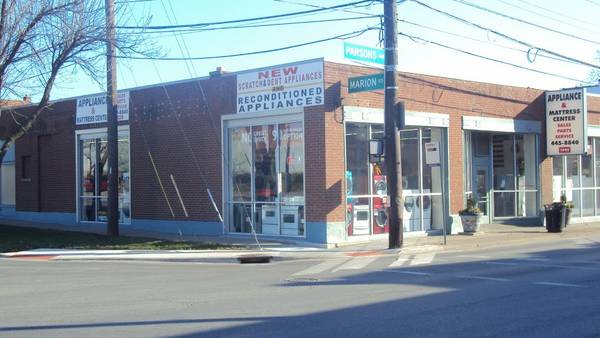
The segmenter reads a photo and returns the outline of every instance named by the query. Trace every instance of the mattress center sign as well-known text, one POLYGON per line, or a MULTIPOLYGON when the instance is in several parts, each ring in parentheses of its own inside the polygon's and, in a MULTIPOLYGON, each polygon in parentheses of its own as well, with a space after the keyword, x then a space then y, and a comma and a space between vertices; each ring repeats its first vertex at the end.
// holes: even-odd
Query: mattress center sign
POLYGON ((546 92, 546 115, 547 147, 547 156, 560 155, 585 154, 587 145, 587 113, 586 94, 584 88, 578 88, 551 92, 546 92))
MULTIPOLYGON (((77 99, 76 120, 76 125, 80 125, 96 123, 107 123, 107 113, 106 94, 99 94, 90 96, 82 97, 77 99)), ((118 121, 125 121, 129 120, 129 94, 128 90, 123 92, 118 92, 117 96, 117 108, 118 112, 117 115, 118 121)))
POLYGON ((288 65, 241 73, 237 75, 237 113, 247 113, 260 112, 320 105, 324 104, 324 88, 323 65, 322 61, 311 62, 288 65))

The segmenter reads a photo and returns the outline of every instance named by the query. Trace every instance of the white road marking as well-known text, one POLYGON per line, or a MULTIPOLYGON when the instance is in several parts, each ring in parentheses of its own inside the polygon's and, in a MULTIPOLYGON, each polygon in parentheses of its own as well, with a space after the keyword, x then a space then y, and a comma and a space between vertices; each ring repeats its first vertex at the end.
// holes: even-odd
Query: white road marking
POLYGON ((342 265, 333 270, 332 272, 336 272, 342 270, 356 270, 361 269, 365 267, 374 261, 379 257, 375 256, 369 256, 367 257, 356 257, 352 259, 351 259, 342 265))
POLYGON ((399 257, 398 259, 391 263, 388 267, 390 267, 390 268, 403 266, 404 264, 410 260, 409 258, 405 257, 399 257))
POLYGON ((429 276, 433 275, 431 273, 419 272, 415 271, 399 270, 384 270, 384 272, 395 273, 405 274, 423 276, 429 276))
POLYGON ((409 264, 411 266, 427 264, 431 263, 434 259, 435 255, 435 253, 427 253, 429 254, 416 255, 413 259, 409 264))
POLYGON ((538 285, 553 286, 572 287, 580 288, 585 286, 582 285, 572 284, 565 283, 547 282, 535 282, 534 284, 538 285))
POLYGON ((502 262, 488 261, 479 262, 482 264, 499 265, 503 265, 510 266, 520 265, 518 263, 510 262, 502 262))
POLYGON ((308 275, 320 273, 333 268, 347 261, 349 259, 343 258, 345 259, 339 259, 327 260, 303 270, 297 272, 293 274, 294 276, 299 275, 308 275))
POLYGON ((494 258, 490 256, 478 255, 459 255, 455 257, 467 258, 484 259, 489 259, 494 258))
POLYGON ((503 282, 512 281, 509 279, 503 278, 499 278, 480 276, 463 275, 461 276, 457 276, 457 278, 468 279, 474 279, 483 280, 496 281, 503 282))
POLYGON ((516 260, 525 261, 541 262, 545 262, 551 260, 547 258, 536 258, 532 257, 530 258, 516 258, 516 260))

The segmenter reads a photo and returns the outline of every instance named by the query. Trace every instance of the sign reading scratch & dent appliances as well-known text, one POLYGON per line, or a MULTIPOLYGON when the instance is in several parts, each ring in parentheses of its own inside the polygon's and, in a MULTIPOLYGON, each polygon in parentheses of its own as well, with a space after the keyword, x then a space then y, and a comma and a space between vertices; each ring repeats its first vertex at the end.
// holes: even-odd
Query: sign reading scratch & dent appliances
POLYGON ((559 155, 585 154, 587 146, 587 112, 586 93, 584 88, 577 88, 550 92, 546 92, 546 120, 547 156, 559 155))
POLYGON ((323 60, 274 67, 237 74, 237 113, 244 113, 261 112, 321 105, 324 103, 324 91, 323 60))
MULTIPOLYGON (((76 118, 76 125, 80 125, 96 123, 107 123, 107 115, 106 94, 99 94, 90 96, 82 97, 77 99, 76 118)), ((118 92, 117 97, 117 108, 118 112, 117 115, 118 121, 125 121, 129 120, 129 94, 128 90, 123 92, 118 92)))

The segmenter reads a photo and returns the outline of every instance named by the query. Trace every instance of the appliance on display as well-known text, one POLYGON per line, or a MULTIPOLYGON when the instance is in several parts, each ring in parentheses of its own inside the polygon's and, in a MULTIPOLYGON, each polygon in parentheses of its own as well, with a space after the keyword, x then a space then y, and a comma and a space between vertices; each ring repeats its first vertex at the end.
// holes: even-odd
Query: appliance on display
POLYGON ((279 235, 279 217, 277 207, 276 205, 268 205, 266 204, 261 206, 261 212, 262 234, 270 234, 279 235))
POLYGON ((369 205, 355 205, 353 209, 353 235, 369 235, 369 220, 370 216, 369 205))
POLYGON ((420 205, 419 196, 414 196, 420 194, 418 189, 411 190, 407 189, 403 191, 409 196, 406 196, 404 202, 403 223, 404 231, 421 231, 421 210, 420 205))
POLYGON ((300 235, 300 214, 298 206, 281 206, 281 217, 282 221, 281 234, 283 235, 296 236, 300 235))
POLYGON ((376 225, 381 228, 384 228, 387 223, 388 217, 383 200, 383 198, 375 197, 373 200, 374 217, 376 225))
MULTIPOLYGON (((431 229, 432 218, 431 215, 432 214, 431 209, 431 197, 429 196, 422 196, 420 200, 422 204, 423 218, 423 230, 427 231, 427 230, 431 229)), ((424 190, 424 192, 429 192, 428 190, 424 190)))
POLYGON ((374 175, 374 182, 373 189, 376 195, 387 195, 387 180, 386 176, 380 175, 374 175))

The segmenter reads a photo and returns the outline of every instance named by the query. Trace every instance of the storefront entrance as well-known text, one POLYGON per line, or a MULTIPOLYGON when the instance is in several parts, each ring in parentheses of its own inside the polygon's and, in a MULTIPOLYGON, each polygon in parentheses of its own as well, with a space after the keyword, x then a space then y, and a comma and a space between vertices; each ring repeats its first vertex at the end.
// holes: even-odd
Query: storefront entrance
POLYGON ((302 118, 286 116, 275 122, 269 119, 231 120, 225 122, 226 150, 224 157, 227 217, 228 233, 253 233, 269 235, 305 236, 304 217, 304 132, 302 118))
POLYGON ((466 199, 470 196, 475 199, 477 205, 484 214, 482 222, 488 223, 516 218, 538 217, 538 185, 537 149, 538 139, 536 134, 517 134, 465 131, 465 155, 467 172, 466 179, 466 199))

